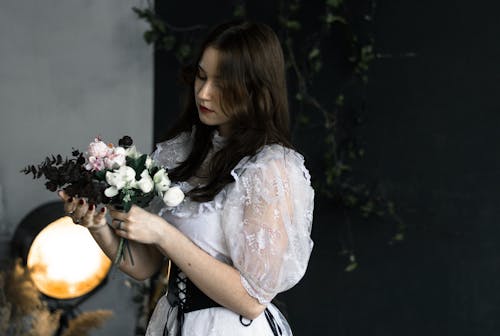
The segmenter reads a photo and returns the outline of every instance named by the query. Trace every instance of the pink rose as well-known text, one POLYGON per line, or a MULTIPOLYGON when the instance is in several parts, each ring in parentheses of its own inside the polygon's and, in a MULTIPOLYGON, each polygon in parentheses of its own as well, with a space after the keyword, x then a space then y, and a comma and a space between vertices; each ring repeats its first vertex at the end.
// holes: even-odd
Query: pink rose
POLYGON ((110 153, 108 153, 107 157, 104 158, 104 163, 107 169, 115 169, 124 166, 126 163, 126 152, 124 148, 122 147, 114 147, 110 153))
POLYGON ((100 171, 104 169, 105 167, 104 160, 101 158, 97 158, 93 156, 90 156, 88 159, 86 166, 85 164, 85 169, 95 171, 100 171))
POLYGON ((112 149, 98 138, 95 138, 94 142, 90 143, 88 148, 87 153, 89 157, 102 158, 106 157, 106 156, 112 152, 112 149))

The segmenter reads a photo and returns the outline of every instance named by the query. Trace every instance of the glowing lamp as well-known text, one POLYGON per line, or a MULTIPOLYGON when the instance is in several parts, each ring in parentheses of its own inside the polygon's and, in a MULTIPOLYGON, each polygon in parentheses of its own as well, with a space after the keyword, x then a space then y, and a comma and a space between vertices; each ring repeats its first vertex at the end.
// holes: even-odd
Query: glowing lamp
POLYGON ((102 251, 91 236, 87 229, 79 225, 75 225, 70 217, 64 216, 46 226, 35 238, 28 252, 27 263, 33 281, 39 291, 48 296, 59 299, 70 299, 82 296, 96 288, 105 278, 111 265, 111 261, 102 251))
POLYGON ((71 218, 65 215, 63 203, 59 200, 41 205, 26 215, 16 228, 11 243, 11 257, 20 258, 30 271, 33 282, 42 295, 50 310, 63 310, 56 335, 60 335, 67 327, 70 320, 77 316, 77 307, 91 297, 106 284, 108 272, 111 266, 111 262, 104 254, 95 242, 86 228, 73 223, 71 218))
POLYGON ((86 228, 73 223, 70 217, 65 215, 63 203, 59 201, 44 204, 31 211, 20 223, 16 229, 11 244, 11 257, 20 257, 29 270, 33 281, 38 290, 58 308, 62 305, 76 307, 106 283, 108 272, 111 266, 111 262, 95 242, 86 228))

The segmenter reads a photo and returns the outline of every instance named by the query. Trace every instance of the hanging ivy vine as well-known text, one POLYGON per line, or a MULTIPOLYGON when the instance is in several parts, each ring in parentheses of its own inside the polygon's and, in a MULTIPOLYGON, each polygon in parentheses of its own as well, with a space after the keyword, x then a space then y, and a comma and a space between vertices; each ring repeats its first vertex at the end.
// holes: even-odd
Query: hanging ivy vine
MULTIPOLYGON (((375 57, 373 28, 376 9, 376 0, 323 0, 319 18, 319 27, 312 33, 307 29, 303 13, 311 4, 298 0, 280 0, 278 4, 278 25, 275 29, 280 37, 285 54, 290 88, 290 95, 296 103, 292 112, 293 122, 292 129, 294 133, 322 134, 322 171, 313 174, 315 189, 336 205, 344 209, 345 229, 341 240, 342 252, 348 259, 345 271, 353 271, 358 265, 355 253, 350 217, 353 210, 365 218, 376 216, 387 218, 396 225, 391 242, 404 240, 405 224, 397 214, 395 203, 383 196, 381 185, 373 182, 366 183, 354 169, 356 162, 364 156, 365 150, 356 135, 356 129, 362 122, 365 109, 370 66, 375 57), (337 52, 338 61, 342 64, 343 71, 341 83, 328 92, 328 98, 319 98, 316 84, 323 74, 329 71, 329 59, 324 54, 333 47, 337 52)), ((192 55, 192 45, 198 36, 208 28, 205 24, 186 27, 173 26, 155 13, 153 5, 149 2, 145 8, 132 8, 138 17, 149 24, 149 29, 144 32, 144 40, 159 50, 165 50, 174 54, 179 63, 185 64, 192 55)), ((234 1, 233 14, 234 18, 247 18, 246 1, 234 1)))

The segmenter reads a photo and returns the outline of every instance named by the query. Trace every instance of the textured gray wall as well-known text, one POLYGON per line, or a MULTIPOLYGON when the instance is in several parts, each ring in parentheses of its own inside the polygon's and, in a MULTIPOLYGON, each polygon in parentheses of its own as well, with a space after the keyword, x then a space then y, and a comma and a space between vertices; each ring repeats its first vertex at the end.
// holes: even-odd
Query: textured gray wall
POLYGON ((49 153, 71 154, 72 147, 84 149, 95 135, 102 135, 107 141, 116 142, 121 135, 128 134, 134 138, 140 149, 150 151, 152 144, 152 51, 141 39, 145 27, 131 10, 132 6, 140 5, 140 1, 54 1, 33 1, 5 1, 0 3, 0 110, 1 116, 0 149, 0 183, 3 193, 4 217, 10 228, 14 227, 28 211, 44 202, 55 198, 55 194, 45 191, 41 182, 34 182, 18 172, 26 164, 40 162, 49 153))
MULTIPOLYGON (((153 117, 152 100, 152 50, 141 39, 146 26, 135 17, 131 7, 144 5, 144 1, 107 0, 63 1, 50 0, 42 1, 0 1, 0 235, 7 236, 28 212, 43 203, 56 199, 56 195, 45 190, 41 181, 34 181, 18 172, 28 163, 37 163, 50 153, 71 154, 72 147, 84 150, 95 135, 102 135, 107 141, 116 142, 124 133, 132 136, 140 149, 150 151, 152 147, 152 121, 153 117)), ((123 285, 124 279, 121 274, 111 279, 103 291, 86 303, 82 310, 94 308, 114 309, 115 317, 93 335, 132 335, 135 322, 135 310, 130 301, 131 292, 123 285)))

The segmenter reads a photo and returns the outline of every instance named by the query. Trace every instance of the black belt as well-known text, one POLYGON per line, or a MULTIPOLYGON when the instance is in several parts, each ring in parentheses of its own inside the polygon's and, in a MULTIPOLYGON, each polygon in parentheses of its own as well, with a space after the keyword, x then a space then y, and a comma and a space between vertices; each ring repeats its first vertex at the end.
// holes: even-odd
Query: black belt
POLYGON ((171 278, 174 281, 169 281, 169 285, 167 298, 171 306, 177 306, 182 313, 187 313, 198 310, 215 307, 221 307, 221 305, 211 299, 195 286, 185 275, 181 278, 179 268, 173 264, 171 278))
MULTIPOLYGON (((183 323, 184 323, 184 314, 187 313, 198 310, 222 306, 210 298, 206 295, 188 279, 185 275, 181 276, 179 268, 175 265, 172 264, 172 268, 168 285, 167 299, 170 305, 170 307, 164 329, 164 336, 172 336, 168 330, 167 325, 172 309, 178 307, 177 317, 178 323, 178 336, 181 336, 183 323)), ((282 335, 282 330, 267 307, 264 312, 267 320, 273 333, 273 335, 278 336, 282 335)), ((244 326, 250 326, 252 322, 252 319, 245 323, 242 316, 240 314, 240 323, 244 326)))

